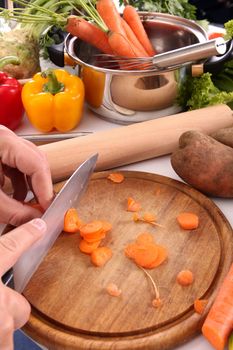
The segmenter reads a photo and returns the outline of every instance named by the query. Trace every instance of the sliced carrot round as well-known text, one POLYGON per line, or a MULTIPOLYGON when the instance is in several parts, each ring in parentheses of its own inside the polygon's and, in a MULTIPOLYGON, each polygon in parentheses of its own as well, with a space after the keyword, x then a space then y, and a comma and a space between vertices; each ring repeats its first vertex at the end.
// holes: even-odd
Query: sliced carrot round
POLYGON ((127 211, 136 212, 140 210, 141 209, 141 205, 140 203, 135 201, 132 197, 129 197, 127 200, 127 211))
POLYGON ((112 255, 112 250, 108 247, 98 247, 98 248, 94 250, 91 254, 91 261, 95 266, 100 267, 104 265, 111 259, 112 255))
POLYGON ((79 247, 80 251, 86 254, 90 254, 100 245, 101 241, 97 241, 90 243, 86 241, 83 239, 82 239, 79 244, 79 247))
POLYGON ((179 272, 177 276, 177 281, 180 285, 184 286, 188 286, 192 284, 194 280, 194 278, 193 273, 189 270, 183 270, 179 272))
POLYGON ((154 242, 154 238, 152 234, 147 232, 143 232, 145 233, 141 233, 136 239, 136 242, 137 244, 152 243, 154 242))
POLYGON ((206 299, 196 299, 194 302, 194 308, 195 312, 199 314, 203 314, 204 311, 208 303, 208 300, 206 299))
POLYGON ((93 234, 98 234, 102 232, 103 230, 103 225, 102 221, 98 220, 94 220, 96 221, 93 221, 81 226, 80 231, 81 236, 83 236, 93 234))
POLYGON ((120 183, 124 181, 124 175, 120 173, 112 173, 110 174, 109 174, 107 178, 110 180, 115 183, 120 183))
POLYGON ((69 208, 65 214, 64 219, 64 224, 63 231, 70 233, 74 233, 79 231, 83 223, 82 222, 78 215, 78 213, 76 209, 74 208, 69 208))
POLYGON ((126 256, 130 258, 133 258, 136 251, 138 247, 139 246, 135 243, 131 243, 127 245, 124 250, 126 256))
POLYGON ((158 255, 156 259, 156 260, 149 265, 148 264, 147 268, 152 269, 159 266, 160 265, 167 259, 168 253, 166 248, 162 246, 158 245, 157 246, 158 251, 158 255))
POLYGON ((143 220, 149 223, 151 222, 155 222, 156 220, 156 216, 154 214, 147 212, 146 211, 143 215, 143 220))
POLYGON ((146 243, 148 244, 138 245, 138 246, 134 254, 133 258, 136 264, 142 267, 144 267, 146 268, 152 264, 156 259, 158 255, 158 250, 156 245, 152 243, 146 243))
POLYGON ((193 213, 189 212, 182 212, 177 216, 177 220, 181 228, 185 229, 186 230, 190 230, 195 229, 198 227, 199 223, 199 219, 197 215, 193 213))

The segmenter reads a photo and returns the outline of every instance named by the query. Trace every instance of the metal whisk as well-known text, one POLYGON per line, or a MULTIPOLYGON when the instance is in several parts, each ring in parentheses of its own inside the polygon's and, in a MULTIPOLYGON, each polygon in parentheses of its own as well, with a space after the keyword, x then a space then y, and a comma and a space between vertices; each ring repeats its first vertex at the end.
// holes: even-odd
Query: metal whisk
POLYGON ((225 53, 227 48, 226 41, 222 38, 215 38, 217 39, 210 40, 203 43, 199 43, 187 46, 177 49, 156 55, 152 57, 136 57, 130 58, 119 56, 104 54, 99 54, 95 55, 97 62, 98 66, 105 68, 111 69, 132 70, 147 70, 152 71, 164 69, 180 65, 180 64, 189 63, 206 58, 217 55, 221 55, 225 53))

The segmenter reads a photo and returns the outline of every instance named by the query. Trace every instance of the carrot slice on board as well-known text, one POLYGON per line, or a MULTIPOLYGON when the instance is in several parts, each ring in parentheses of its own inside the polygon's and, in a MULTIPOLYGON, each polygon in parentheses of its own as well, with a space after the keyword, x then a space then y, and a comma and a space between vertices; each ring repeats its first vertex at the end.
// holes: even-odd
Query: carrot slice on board
POLYGON ((154 222, 156 222, 156 216, 154 214, 147 212, 146 211, 143 215, 143 219, 144 221, 149 223, 154 222))
POLYGON ((216 350, 223 350, 232 331, 233 317, 233 302, 233 263, 230 269, 221 286, 218 293, 216 298, 210 310, 204 323, 202 328, 202 332, 205 337, 212 345, 216 350))
POLYGON ((107 293, 112 296, 117 297, 119 297, 122 293, 121 289, 119 289, 117 285, 114 283, 109 283, 106 288, 107 293))
POLYGON ((102 221, 99 220, 95 220, 81 226, 80 231, 81 236, 83 236, 93 234, 98 234, 102 232, 103 230, 103 225, 102 221))
POLYGON ((86 254, 90 254, 100 245, 101 241, 97 241, 90 243, 86 241, 83 239, 82 239, 79 244, 79 247, 80 251, 86 254))
POLYGON ((79 231, 83 223, 82 222, 78 215, 78 213, 76 209, 74 208, 69 208, 65 214, 64 219, 64 226, 63 231, 70 233, 74 233, 79 231))
POLYGON ((129 197, 127 200, 127 211, 134 212, 136 212, 140 210, 141 209, 141 205, 140 203, 135 201, 132 197, 129 197))
POLYGON ((92 252, 91 255, 91 261, 95 266, 100 267, 105 265, 111 258, 113 254, 112 255, 112 251, 109 247, 105 247, 99 247, 92 252))
POLYGON ((120 183, 124 181, 124 175, 120 173, 112 173, 110 174, 109 174, 107 178, 110 180, 115 183, 120 183))
POLYGON ((160 265, 166 260, 168 256, 168 252, 166 248, 160 245, 157 245, 158 252, 158 256, 157 256, 156 260, 149 265, 148 264, 147 268, 152 269, 159 266, 160 265))
POLYGON ((179 272, 177 276, 177 281, 180 285, 184 286, 188 286, 192 284, 194 280, 194 278, 193 273, 189 270, 183 270, 179 272))
POLYGON ((197 215, 193 213, 189 212, 182 212, 184 213, 180 213, 177 217, 177 220, 181 228, 185 229, 186 230, 190 230, 195 229, 198 227, 199 223, 199 219, 197 215))
POLYGON ((158 253, 158 249, 156 245, 152 243, 146 243, 148 244, 138 245, 138 246, 133 256, 133 259, 137 265, 147 268, 149 266, 157 259, 158 253))
POLYGON ((109 233, 107 232, 111 231, 112 227, 112 224, 110 222, 103 220, 101 220, 103 228, 103 232, 105 233, 109 233))
POLYGON ((126 256, 130 258, 133 258, 135 254, 136 249, 137 251, 138 245, 135 243, 131 243, 127 245, 124 250, 126 256))
POLYGON ((206 299, 196 299, 194 302, 194 308, 195 312, 199 314, 203 314, 204 311, 208 303, 208 300, 206 299))
POLYGON ((143 232, 145 233, 142 233, 139 235, 138 236, 136 239, 136 243, 140 245, 141 244, 148 243, 152 243, 154 242, 154 238, 152 234, 147 232, 143 232))

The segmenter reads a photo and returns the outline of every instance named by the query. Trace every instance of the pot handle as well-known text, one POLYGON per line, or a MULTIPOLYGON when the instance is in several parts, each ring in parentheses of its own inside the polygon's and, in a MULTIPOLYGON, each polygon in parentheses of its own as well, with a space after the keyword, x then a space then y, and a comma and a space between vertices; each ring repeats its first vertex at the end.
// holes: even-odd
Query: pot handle
POLYGON ((203 72, 215 73, 216 74, 217 73, 223 68, 223 64, 232 59, 233 59, 233 38, 226 43, 227 49, 226 53, 220 56, 214 56, 205 61, 203 68, 203 72))

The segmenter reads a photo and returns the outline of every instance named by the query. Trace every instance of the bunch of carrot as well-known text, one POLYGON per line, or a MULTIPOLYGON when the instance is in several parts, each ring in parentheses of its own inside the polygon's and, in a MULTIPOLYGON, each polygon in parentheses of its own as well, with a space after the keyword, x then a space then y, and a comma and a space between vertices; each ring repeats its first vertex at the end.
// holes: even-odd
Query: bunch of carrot
POLYGON ((66 30, 73 35, 78 37, 82 40, 96 47, 103 53, 127 57, 146 57, 155 55, 155 51, 149 39, 142 23, 140 17, 134 7, 127 5, 123 12, 123 18, 119 13, 113 1, 114 0, 97 0, 96 8, 89 8, 85 5, 85 10, 87 11, 93 22, 74 16, 70 16, 66 26, 66 30))

